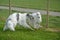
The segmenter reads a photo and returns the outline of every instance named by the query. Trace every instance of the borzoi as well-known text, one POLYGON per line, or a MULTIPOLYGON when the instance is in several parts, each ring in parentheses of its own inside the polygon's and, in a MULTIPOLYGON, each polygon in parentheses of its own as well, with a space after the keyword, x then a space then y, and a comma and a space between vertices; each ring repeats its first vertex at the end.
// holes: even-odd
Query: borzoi
POLYGON ((3 29, 4 32, 5 30, 9 29, 13 31, 15 31, 15 28, 18 22, 19 25, 21 25, 26 28, 28 28, 32 30, 35 30, 33 28, 39 28, 38 24, 42 21, 41 18, 41 16, 39 12, 30 14, 25 13, 21 14, 22 13, 14 13, 10 15, 6 21, 6 23, 3 29), (31 28, 29 24, 27 22, 27 18, 29 23, 30 21, 30 24, 33 24, 34 26, 35 27, 31 28))

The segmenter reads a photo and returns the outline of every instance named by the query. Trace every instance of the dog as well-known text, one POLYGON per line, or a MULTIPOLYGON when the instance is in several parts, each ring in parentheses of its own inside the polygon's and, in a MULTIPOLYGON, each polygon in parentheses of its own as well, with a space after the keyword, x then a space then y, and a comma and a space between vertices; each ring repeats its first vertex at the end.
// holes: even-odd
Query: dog
POLYGON ((40 28, 40 24, 42 21, 40 12, 37 12, 35 13, 30 14, 26 13, 14 13, 9 16, 6 21, 6 23, 3 29, 3 31, 7 30, 8 29, 12 30, 10 31, 15 31, 15 28, 17 24, 21 25, 25 28, 28 28, 32 30, 36 29, 40 28), (31 26, 32 24, 32 28, 31 26), (30 24, 31 24, 31 25, 30 26, 30 24), (33 29, 33 28, 34 28, 35 29, 33 29))
POLYGON ((33 30, 26 22, 26 20, 27 18, 31 18, 33 16, 30 17, 30 15, 26 13, 21 14, 23 13, 14 13, 12 14, 7 18, 6 23, 3 29, 4 32, 5 30, 10 29, 11 31, 15 31, 15 28, 17 24, 21 25, 26 28, 28 28, 32 30, 33 30))

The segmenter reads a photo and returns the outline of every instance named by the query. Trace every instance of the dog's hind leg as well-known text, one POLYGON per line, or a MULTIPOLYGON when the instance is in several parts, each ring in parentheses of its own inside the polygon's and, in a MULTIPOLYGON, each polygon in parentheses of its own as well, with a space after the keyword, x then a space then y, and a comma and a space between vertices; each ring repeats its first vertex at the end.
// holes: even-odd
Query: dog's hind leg
POLYGON ((10 31, 15 31, 15 27, 13 26, 15 26, 13 22, 11 21, 10 21, 7 23, 8 29, 12 30, 10 31))
POLYGON ((11 31, 15 31, 15 27, 13 26, 15 26, 12 22, 12 25, 11 23, 9 27, 8 27, 11 31))

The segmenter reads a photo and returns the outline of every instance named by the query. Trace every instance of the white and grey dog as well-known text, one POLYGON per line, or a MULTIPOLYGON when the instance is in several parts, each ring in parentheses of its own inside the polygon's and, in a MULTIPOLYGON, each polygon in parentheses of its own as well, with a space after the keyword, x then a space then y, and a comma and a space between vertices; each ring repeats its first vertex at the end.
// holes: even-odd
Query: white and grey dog
POLYGON ((29 14, 25 13, 21 14, 23 13, 14 13, 10 15, 6 21, 6 23, 3 29, 4 32, 5 30, 9 29, 13 31, 15 31, 15 28, 18 22, 19 25, 21 25, 26 28, 28 28, 32 30, 35 30, 33 28, 37 28, 41 27, 36 24, 39 24, 42 20, 41 21, 41 16, 40 12, 35 13, 29 14), (31 28, 29 24, 27 22, 27 18, 29 20, 30 24, 33 24, 34 26, 35 27, 31 28))

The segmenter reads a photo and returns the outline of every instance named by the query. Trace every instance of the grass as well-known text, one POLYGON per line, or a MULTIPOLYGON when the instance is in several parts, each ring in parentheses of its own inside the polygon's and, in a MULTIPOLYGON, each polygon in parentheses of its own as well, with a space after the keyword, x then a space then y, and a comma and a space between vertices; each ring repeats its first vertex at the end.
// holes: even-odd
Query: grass
MULTIPOLYGON (((52 28, 60 28, 60 17, 58 16, 49 16, 49 27, 52 28)), ((43 19, 42 24, 44 26, 46 26, 46 15, 42 15, 42 21, 43 19)))
MULTIPOLYGON (((39 9, 46 10, 47 6, 46 7, 47 1, 47 0, 11 0, 11 6, 15 6, 24 8, 28 8, 39 9)), ((49 0, 50 1, 49 4, 49 10, 54 11, 59 11, 60 13, 60 0, 49 0)), ((0 5, 9 5, 9 1, 7 0, 3 0, 5 1, 0 0, 0 5)))
MULTIPOLYGON (((40 29, 35 31, 31 31, 31 30, 20 27, 17 27, 20 25, 17 25, 16 30, 15 32, 10 31, 8 30, 4 32, 3 32, 2 28, 3 29, 5 21, 9 14, 8 15, 8 10, 0 10, 0 18, 1 16, 0 21, 0 40, 60 40, 60 32, 55 32, 47 31, 44 29, 40 29), (3 18, 3 19, 2 20, 2 18, 3 18)), ((60 30, 60 24, 59 26, 60 22, 60 18, 59 20, 60 17, 55 16, 57 17, 53 16, 49 16, 49 27, 57 28, 59 28, 60 30), (56 22, 57 22, 57 23, 56 24, 56 22), (56 27, 56 26, 57 26, 58 27, 56 27)), ((42 20, 42 25, 45 26, 46 24, 46 15, 42 15, 43 21, 42 20)), ((13 12, 14 12, 14 11, 13 10, 13 12)))
POLYGON ((43 29, 35 31, 32 31, 28 29, 28 30, 23 28, 17 27, 15 32, 9 31, 2 32, 4 31, 2 31, 3 27, 3 25, 0 25, 0 40, 59 40, 60 38, 59 39, 60 35, 59 32, 51 32, 43 30, 43 29))
POLYGON ((28 30, 30 29, 27 30, 23 28, 22 29, 18 28, 17 27, 15 32, 9 31, 3 32, 1 29, 3 27, 0 27, 0 36, 0 40, 59 40, 60 38, 59 37, 59 33, 46 31, 42 30, 34 31, 28 30))

